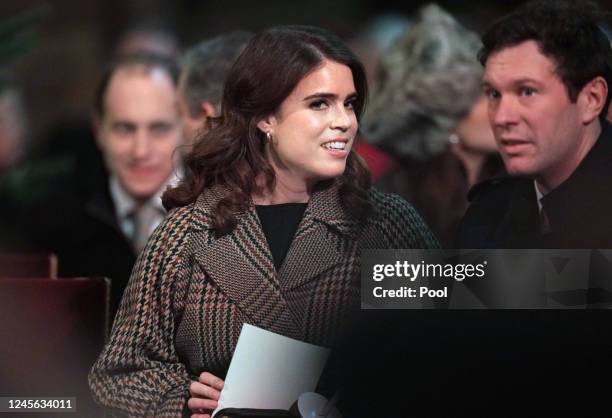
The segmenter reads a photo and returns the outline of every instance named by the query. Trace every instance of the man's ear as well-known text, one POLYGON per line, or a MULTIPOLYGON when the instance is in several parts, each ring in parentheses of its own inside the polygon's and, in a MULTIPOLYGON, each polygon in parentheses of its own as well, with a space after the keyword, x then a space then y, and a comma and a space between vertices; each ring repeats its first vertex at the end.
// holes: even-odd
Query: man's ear
POLYGON ((581 101, 582 113, 581 118, 584 125, 589 124, 599 116, 602 111, 606 101, 608 93, 608 87, 604 77, 599 76, 591 80, 584 86, 579 94, 579 100, 581 101))
POLYGON ((206 118, 215 117, 217 116, 217 112, 214 106, 211 102, 207 101, 204 101, 200 103, 200 108, 203 114, 206 118))

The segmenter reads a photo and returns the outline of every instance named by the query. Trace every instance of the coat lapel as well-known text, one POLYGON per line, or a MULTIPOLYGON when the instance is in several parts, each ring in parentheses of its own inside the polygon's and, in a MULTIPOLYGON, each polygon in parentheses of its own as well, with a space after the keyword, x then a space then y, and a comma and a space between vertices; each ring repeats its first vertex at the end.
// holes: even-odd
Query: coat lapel
POLYGON ((539 232, 540 228, 536 197, 533 180, 526 179, 515 185, 512 194, 512 198, 509 199, 509 204, 507 210, 494 234, 494 238, 490 240, 492 247, 501 248, 522 248, 529 247, 538 248, 541 244, 540 242, 541 236, 539 232))
POLYGON ((129 251, 135 257, 137 255, 131 242, 125 235, 120 226, 115 211, 115 207, 108 186, 105 186, 90 196, 88 198, 85 202, 85 211, 90 217, 112 229, 122 239, 129 251))
POLYGON ((303 218, 295 235, 285 260, 279 272, 281 285, 283 290, 289 290, 297 288, 314 279, 345 260, 348 249, 356 238, 358 225, 343 208, 340 201, 337 181, 330 185, 314 192, 310 200, 303 218))
POLYGON ((197 240, 199 249, 195 251, 196 260, 220 290, 238 306, 241 311, 249 317, 254 325, 291 337, 300 338, 301 333, 293 319, 282 294, 277 274, 274 268, 273 260, 258 218, 254 208, 237 215, 237 226, 230 234, 220 237, 215 236, 210 215, 218 202, 224 195, 223 189, 219 187, 206 191, 197 202, 202 214, 202 230, 197 240))
POLYGON ((216 238, 212 225, 211 213, 225 193, 221 186, 206 191, 196 203, 200 214, 198 223, 201 230, 194 241, 198 248, 194 251, 196 260, 220 290, 238 306, 241 311, 249 317, 254 325, 294 338, 303 338, 299 318, 294 318, 286 300, 287 292, 304 285, 345 260, 347 250, 357 238, 358 225, 345 211, 340 203, 337 182, 313 193, 280 271, 275 270, 272 256, 254 207, 237 215, 237 226, 231 234, 216 238))

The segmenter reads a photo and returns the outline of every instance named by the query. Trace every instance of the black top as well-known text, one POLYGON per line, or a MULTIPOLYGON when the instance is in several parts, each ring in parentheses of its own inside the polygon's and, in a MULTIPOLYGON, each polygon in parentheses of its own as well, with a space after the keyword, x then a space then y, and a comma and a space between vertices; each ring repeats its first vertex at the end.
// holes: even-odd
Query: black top
POLYGON ((279 270, 291 244, 294 235, 306 209, 307 203, 285 203, 287 204, 267 205, 256 205, 256 210, 263 228, 264 233, 272 254, 276 270, 279 270))

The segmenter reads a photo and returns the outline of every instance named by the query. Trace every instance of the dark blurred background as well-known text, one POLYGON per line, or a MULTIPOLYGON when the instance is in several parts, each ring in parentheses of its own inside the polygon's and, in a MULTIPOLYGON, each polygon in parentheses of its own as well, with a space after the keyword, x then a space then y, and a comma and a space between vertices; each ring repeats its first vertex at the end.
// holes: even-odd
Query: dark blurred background
MULTIPOLYGON (((144 22, 161 27, 174 32, 181 48, 189 46, 207 37, 239 28, 255 31, 276 24, 310 24, 319 25, 336 32, 348 40, 358 35, 376 15, 394 13, 410 17, 425 1, 337 0, 333 1, 313 0, 298 2, 276 1, 254 2, 244 0, 224 1, 183 0, 177 1, 151 0, 49 0, 5 0, 0 3, 0 25, 16 17, 32 17, 31 24, 26 24, 28 40, 27 46, 8 60, 8 65, 0 63, 1 67, 7 68, 23 91, 32 142, 36 144, 57 121, 89 113, 95 84, 121 33, 131 25, 144 22)), ((475 1, 440 1, 441 5, 454 14, 468 27, 480 31, 493 19, 507 12, 521 2, 516 0, 500 2, 475 1)), ((612 5, 611 1, 601 1, 601 5, 612 5)))
MULTIPOLYGON (((278 24, 313 24, 334 31, 348 41, 355 40, 376 16, 394 14, 409 18, 428 1, 337 0, 279 1, 127 0, 1 0, 0 5, 0 71, 8 73, 22 92, 29 135, 33 148, 54 137, 51 133, 61 121, 86 120, 91 108, 96 84, 105 64, 113 54, 121 34, 130 26, 143 23, 165 29, 175 35, 180 50, 208 37, 239 28, 254 31, 278 24)), ((383 348, 388 360, 385 364, 372 363, 372 368, 382 367, 390 376, 399 375, 421 388, 416 393, 432 404, 440 401, 436 394, 454 392, 453 383, 475 379, 478 383, 471 396, 484 390, 502 393, 508 402, 527 395, 538 396, 537 388, 543 382, 557 382, 544 392, 553 399, 564 399, 578 386, 587 391, 596 386, 589 380, 594 370, 600 370, 604 378, 610 375, 610 313, 587 311, 576 314, 566 311, 553 311, 543 314, 528 311, 446 312, 424 312, 381 313, 363 333, 363 342, 354 345, 353 357, 369 358, 383 348), (373 335, 382 334, 382 338, 369 338, 373 335), (421 377, 411 381, 413 375, 421 377), (491 348, 506 347, 497 351, 491 348)), ((519 0, 496 1, 438 1, 464 25, 480 33, 494 20, 523 2, 519 0)), ((376 370, 358 369, 355 382, 376 370)), ((602 0, 598 3, 606 10, 612 10, 612 0, 602 0)), ((482 398, 493 403, 501 399, 488 393, 482 398)), ((468 385, 455 398, 471 395, 468 385)), ((590 396, 601 401, 605 396, 593 391, 590 396)), ((481 411, 476 416, 502 416, 481 411)), ((453 409, 456 404, 448 403, 443 406, 453 409)), ((582 411, 575 416, 590 416, 582 411)), ((586 399, 575 394, 577 400, 586 399)))
MULTIPOLYGON (((89 112, 95 86, 103 65, 108 59, 122 32, 131 25, 144 22, 162 27, 175 33, 180 48, 189 46, 207 37, 239 28, 255 31, 276 24, 310 24, 323 26, 350 40, 363 31, 371 20, 381 14, 397 14, 409 17, 421 6, 431 2, 421 1, 335 0, 283 1, 270 1, 254 2, 245 0, 223 1, 179 0, 174 1, 162 0, 5 0, 0 3, 0 26, 9 19, 28 13, 35 15, 32 29, 35 33, 34 40, 25 52, 11 59, 8 67, 16 82, 23 90, 25 106, 29 119, 30 136, 34 145, 59 120, 80 116, 89 112)), ((523 1, 517 0, 497 1, 475 0, 458 2, 445 0, 437 3, 455 15, 467 27, 480 32, 494 19, 508 12, 523 1)), ((600 5, 607 10, 612 9, 612 0, 600 0, 600 5)))

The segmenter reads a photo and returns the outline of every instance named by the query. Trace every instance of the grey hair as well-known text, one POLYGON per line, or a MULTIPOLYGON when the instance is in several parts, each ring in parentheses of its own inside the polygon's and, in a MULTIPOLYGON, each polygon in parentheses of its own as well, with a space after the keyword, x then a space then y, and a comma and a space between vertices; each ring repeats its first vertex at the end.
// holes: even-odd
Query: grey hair
POLYGON ((398 157, 425 160, 441 152, 446 148, 450 134, 460 120, 467 114, 481 90, 482 69, 476 57, 482 43, 477 35, 463 27, 450 15, 436 5, 432 4, 421 9, 419 19, 391 49, 382 58, 375 82, 369 108, 362 121, 361 130, 367 140, 398 157))
POLYGON ((179 86, 185 97, 190 115, 195 118, 201 111, 201 103, 208 100, 219 112, 221 103, 223 90, 226 77, 233 64, 253 35, 246 31, 234 31, 202 42, 189 49, 181 59, 181 73, 179 86))

